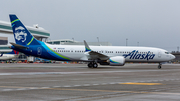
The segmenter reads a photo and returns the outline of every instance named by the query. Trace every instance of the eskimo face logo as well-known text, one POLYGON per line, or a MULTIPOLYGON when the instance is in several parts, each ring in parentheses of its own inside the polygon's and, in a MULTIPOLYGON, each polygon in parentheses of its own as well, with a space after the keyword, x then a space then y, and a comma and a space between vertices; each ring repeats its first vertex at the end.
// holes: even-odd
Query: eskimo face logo
POLYGON ((19 41, 25 42, 26 41, 27 33, 25 33, 25 29, 21 26, 17 27, 15 29, 15 39, 19 41))

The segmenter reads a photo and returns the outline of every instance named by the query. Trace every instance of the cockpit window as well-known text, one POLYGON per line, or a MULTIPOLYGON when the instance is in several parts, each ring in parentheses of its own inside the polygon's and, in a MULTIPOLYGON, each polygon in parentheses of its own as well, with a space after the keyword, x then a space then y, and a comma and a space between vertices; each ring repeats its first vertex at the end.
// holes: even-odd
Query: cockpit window
POLYGON ((169 54, 169 52, 164 52, 167 54, 169 54))

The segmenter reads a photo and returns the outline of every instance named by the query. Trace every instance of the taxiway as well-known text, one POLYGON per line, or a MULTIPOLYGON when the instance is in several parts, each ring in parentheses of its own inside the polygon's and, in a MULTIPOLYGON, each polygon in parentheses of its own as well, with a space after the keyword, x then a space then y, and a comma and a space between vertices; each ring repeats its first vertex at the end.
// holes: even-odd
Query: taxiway
POLYGON ((122 67, 100 66, 97 68, 91 69, 86 67, 86 64, 0 64, 0 100, 3 101, 57 101, 108 101, 112 100, 117 101, 131 100, 146 101, 150 101, 154 100, 161 101, 179 101, 180 97, 180 65, 172 64, 164 64, 161 69, 157 69, 157 64, 128 64, 122 67))

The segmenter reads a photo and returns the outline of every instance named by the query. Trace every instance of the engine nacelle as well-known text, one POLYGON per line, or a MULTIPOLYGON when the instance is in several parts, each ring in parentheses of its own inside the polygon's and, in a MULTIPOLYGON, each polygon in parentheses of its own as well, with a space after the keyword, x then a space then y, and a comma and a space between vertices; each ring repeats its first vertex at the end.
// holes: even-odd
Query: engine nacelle
POLYGON ((111 57, 108 62, 109 62, 109 65, 112 66, 123 66, 125 63, 125 58, 122 56, 114 56, 116 57, 111 57))

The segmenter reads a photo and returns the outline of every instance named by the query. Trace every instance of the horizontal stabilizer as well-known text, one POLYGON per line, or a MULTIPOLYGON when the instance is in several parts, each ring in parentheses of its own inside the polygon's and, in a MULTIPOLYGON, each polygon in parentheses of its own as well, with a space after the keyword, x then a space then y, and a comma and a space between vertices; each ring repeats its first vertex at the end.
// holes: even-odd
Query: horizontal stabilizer
POLYGON ((17 44, 10 42, 10 44, 11 44, 15 47, 21 49, 25 49, 29 48, 18 44, 17 44))

